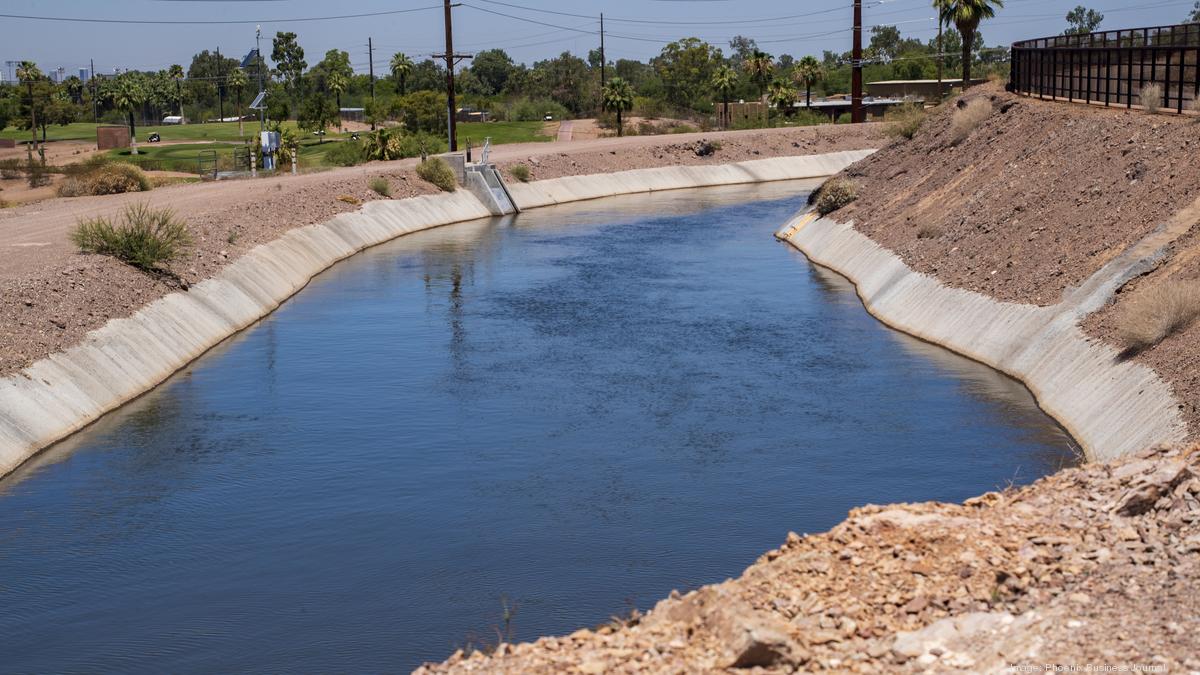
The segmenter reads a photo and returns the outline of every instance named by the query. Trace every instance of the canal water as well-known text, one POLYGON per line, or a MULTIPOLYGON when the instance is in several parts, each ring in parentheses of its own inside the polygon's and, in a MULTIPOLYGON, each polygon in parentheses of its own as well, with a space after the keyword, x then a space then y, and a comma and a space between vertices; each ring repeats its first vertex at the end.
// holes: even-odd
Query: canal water
POLYGON ((785 183, 640 195, 537 210, 518 217, 462 224, 405 237, 340 263, 265 320, 217 348, 160 387, 46 453, 0 484, 0 672, 394 672, 444 658, 460 645, 494 642, 498 631, 519 640, 593 626, 669 594, 735 576, 789 532, 825 531, 858 504, 957 499, 1037 478, 1072 461, 1071 442, 1018 384, 976 364, 888 330, 867 315, 849 285, 770 236, 804 203, 810 184, 785 183))

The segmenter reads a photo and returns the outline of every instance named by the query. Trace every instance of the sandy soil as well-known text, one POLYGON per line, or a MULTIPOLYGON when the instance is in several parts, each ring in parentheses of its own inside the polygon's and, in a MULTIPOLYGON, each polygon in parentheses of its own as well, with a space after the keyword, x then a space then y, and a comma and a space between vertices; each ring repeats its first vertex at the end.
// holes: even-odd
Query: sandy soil
MULTIPOLYGON (((162 187, 146 193, 50 200, 0 211, 0 376, 12 373, 49 354, 78 342, 86 333, 113 318, 126 316, 157 297, 212 276, 234 258, 292 228, 320 222, 358 207, 337 198, 344 195, 362 202, 382 198, 367 187, 372 176, 388 177, 395 199, 436 192, 436 188, 414 176, 415 159, 290 176, 162 187), (188 222, 196 243, 188 255, 170 266, 171 276, 152 277, 106 257, 77 253, 68 236, 80 219, 118 216, 123 209, 136 202, 171 208, 188 222)), ((497 146, 492 156, 502 164, 518 161, 531 164, 536 178, 616 171, 640 167, 695 163, 725 163, 760 157, 873 147, 879 145, 878 127, 780 130, 578 141, 570 144, 534 143, 497 146), (703 138, 722 140, 722 149, 707 158, 696 157, 693 146, 703 138)))

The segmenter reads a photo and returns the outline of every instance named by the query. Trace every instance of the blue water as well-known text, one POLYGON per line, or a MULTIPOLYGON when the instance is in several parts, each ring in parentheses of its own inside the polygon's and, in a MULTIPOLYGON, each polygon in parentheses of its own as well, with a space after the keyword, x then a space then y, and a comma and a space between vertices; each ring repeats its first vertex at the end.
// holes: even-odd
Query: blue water
POLYGON ((516 218, 463 224, 405 237, 335 266, 267 319, 209 353, 161 387, 51 450, 0 484, 0 672, 395 672, 445 657, 457 646, 494 640, 504 603, 517 608, 509 630, 517 640, 595 625, 633 606, 645 609, 670 592, 732 577, 788 533, 827 530, 857 504, 957 499, 1038 477, 1071 461, 1070 441, 1015 383, 985 368, 890 331, 868 316, 848 285, 770 237, 805 200, 807 184, 780 184, 644 195, 534 211, 516 218))

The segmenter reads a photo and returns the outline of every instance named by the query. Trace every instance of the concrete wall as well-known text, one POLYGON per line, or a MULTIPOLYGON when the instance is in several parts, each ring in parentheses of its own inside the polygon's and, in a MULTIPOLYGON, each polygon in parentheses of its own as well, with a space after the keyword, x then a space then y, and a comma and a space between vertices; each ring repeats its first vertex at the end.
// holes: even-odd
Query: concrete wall
MULTIPOLYGON (((18 374, 0 380, 0 477, 10 472, 42 448, 56 442, 153 387, 221 341, 271 312, 323 270, 356 252, 410 232, 490 216, 488 209, 467 191, 402 200, 369 202, 358 212, 340 216, 326 223, 295 229, 276 240, 253 249, 210 279, 152 302, 127 319, 115 319, 87 335, 81 344, 41 360, 18 374)), ((861 151, 804 157, 778 158, 718 166, 648 169, 593 176, 565 178, 513 186, 513 198, 524 208, 635 192, 827 176, 835 173, 870 152, 861 151)))
POLYGON ((1082 446, 1089 459, 1104 460, 1125 455, 1154 444, 1183 442, 1187 427, 1178 412, 1178 403, 1166 383, 1154 371, 1130 361, 1121 361, 1113 348, 1088 339, 1077 326, 1080 317, 1096 308, 1122 281, 1147 266, 1147 258, 1139 255, 1124 257, 1106 267, 1057 306, 1045 307, 1002 302, 978 293, 947 287, 934 278, 911 270, 899 257, 849 226, 808 213, 793 218, 778 234, 816 262, 850 278, 869 312, 890 326, 965 355, 1025 381, 1043 409, 1062 424, 1082 446))

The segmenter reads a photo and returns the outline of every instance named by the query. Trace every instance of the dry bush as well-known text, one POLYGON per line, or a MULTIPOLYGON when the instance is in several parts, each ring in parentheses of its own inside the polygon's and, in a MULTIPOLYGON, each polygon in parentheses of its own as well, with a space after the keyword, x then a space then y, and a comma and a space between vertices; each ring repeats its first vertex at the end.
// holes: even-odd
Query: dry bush
POLYGON ((509 173, 520 182, 529 182, 530 178, 530 171, 528 167, 522 164, 518 164, 509 168, 509 173))
POLYGON ((1145 110, 1149 113, 1153 114, 1158 112, 1161 107, 1164 94, 1162 86, 1155 83, 1142 86, 1140 93, 1140 101, 1145 110))
POLYGON ((389 183, 387 179, 383 177, 374 177, 369 183, 369 188, 381 196, 386 197, 391 197, 392 191, 389 183))
POLYGON ((943 233, 938 227, 931 225, 922 225, 917 232, 917 239, 932 239, 941 237, 943 233))
POLYGON ((69 197, 116 194, 128 192, 149 191, 152 187, 150 180, 140 168, 128 163, 112 162, 89 165, 84 171, 70 174, 59 186, 57 192, 60 197, 69 197))
POLYGON ((447 192, 455 192, 457 185, 456 177, 453 169, 441 158, 433 157, 420 163, 416 170, 419 177, 447 192))
POLYGON ((984 98, 975 98, 966 103, 966 105, 955 110, 951 122, 951 143, 956 146, 966 140, 972 132, 991 116, 993 111, 993 105, 990 99, 984 98))
POLYGON ((919 104, 906 104, 887 114, 885 132, 889 137, 911 139, 915 136, 926 116, 923 106, 919 104))
POLYGON ((1200 114, 1200 96, 1196 96, 1192 101, 1190 105, 1190 109, 1194 112, 1200 114))
POLYGON ((817 211, 821 216, 825 216, 853 202, 857 198, 856 187, 851 181, 841 178, 833 178, 820 187, 815 203, 817 211))
POLYGON ((72 240, 83 252, 109 255, 138 268, 148 271, 154 270, 159 264, 178 258, 191 243, 191 238, 185 223, 175 217, 172 209, 153 209, 144 203, 127 207, 123 215, 123 222, 116 223, 104 217, 81 220, 71 235, 72 240))
POLYGON ((1154 346, 1171 335, 1183 331, 1200 316, 1200 282, 1168 281, 1151 288, 1144 289, 1128 301, 1117 319, 1116 328, 1119 340, 1126 350, 1135 353, 1154 346))
POLYGON ((339 201, 356 206, 361 204, 361 200, 356 197, 352 195, 347 194, 343 194, 335 198, 339 201))

